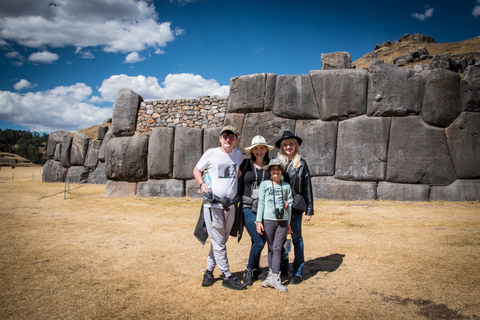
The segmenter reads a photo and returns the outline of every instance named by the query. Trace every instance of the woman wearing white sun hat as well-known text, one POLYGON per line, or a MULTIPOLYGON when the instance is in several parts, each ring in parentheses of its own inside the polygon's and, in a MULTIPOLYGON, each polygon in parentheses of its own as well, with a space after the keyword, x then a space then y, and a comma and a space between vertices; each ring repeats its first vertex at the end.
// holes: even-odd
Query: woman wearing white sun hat
POLYGON ((243 283, 248 286, 251 286, 261 273, 259 266, 260 256, 266 242, 265 237, 256 231, 256 212, 258 201, 258 189, 262 181, 269 180, 270 174, 262 168, 268 164, 270 160, 268 152, 274 150, 273 146, 267 144, 266 140, 263 136, 257 135, 252 139, 251 146, 244 148, 245 152, 250 155, 250 159, 245 159, 240 167, 242 175, 239 179, 239 193, 242 197, 242 210, 244 214, 245 226, 252 240, 248 263, 243 276, 243 283))

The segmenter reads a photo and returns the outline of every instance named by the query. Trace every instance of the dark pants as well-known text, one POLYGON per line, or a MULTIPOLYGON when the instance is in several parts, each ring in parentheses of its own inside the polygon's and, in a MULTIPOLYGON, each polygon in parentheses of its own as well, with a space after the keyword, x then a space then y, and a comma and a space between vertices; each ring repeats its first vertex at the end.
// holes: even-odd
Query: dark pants
MULTIPOLYGON (((303 273, 303 268, 305 263, 304 256, 304 244, 302 234, 302 224, 303 214, 292 213, 291 221, 290 225, 292 230, 292 240, 294 252, 293 271, 293 275, 295 275, 302 277, 303 273)), ((289 261, 288 257, 285 258, 282 254, 282 259, 281 268, 282 274, 288 274, 289 261)))
POLYGON ((264 220, 263 224, 268 245, 268 261, 269 269, 271 269, 273 274, 278 274, 280 270, 281 261, 282 255, 282 249, 286 238, 288 223, 288 221, 280 221, 264 220))
POLYGON ((251 246, 247 268, 252 269, 259 269, 259 264, 262 251, 266 242, 265 237, 259 234, 256 230, 256 213, 252 212, 251 208, 244 208, 243 213, 244 211, 245 226, 251 238, 252 244, 251 246))

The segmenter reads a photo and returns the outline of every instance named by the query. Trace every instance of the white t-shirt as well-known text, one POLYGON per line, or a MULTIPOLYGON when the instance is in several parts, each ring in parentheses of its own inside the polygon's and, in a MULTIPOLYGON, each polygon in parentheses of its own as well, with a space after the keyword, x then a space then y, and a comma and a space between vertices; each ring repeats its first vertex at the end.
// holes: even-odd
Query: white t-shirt
POLYGON ((197 169, 202 172, 207 169, 212 179, 212 191, 218 198, 227 197, 232 199, 236 196, 237 190, 238 170, 239 172, 240 165, 244 159, 243 155, 239 150, 235 149, 230 153, 224 153, 219 147, 217 148, 208 149, 202 156, 196 165, 197 169))

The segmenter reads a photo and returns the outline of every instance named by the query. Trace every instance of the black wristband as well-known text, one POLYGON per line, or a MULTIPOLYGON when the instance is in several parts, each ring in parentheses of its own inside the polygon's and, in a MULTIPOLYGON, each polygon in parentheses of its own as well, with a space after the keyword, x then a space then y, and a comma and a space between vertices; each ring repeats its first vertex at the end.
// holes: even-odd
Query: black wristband
POLYGON ((199 186, 200 187, 205 183, 203 182, 201 182, 199 186))

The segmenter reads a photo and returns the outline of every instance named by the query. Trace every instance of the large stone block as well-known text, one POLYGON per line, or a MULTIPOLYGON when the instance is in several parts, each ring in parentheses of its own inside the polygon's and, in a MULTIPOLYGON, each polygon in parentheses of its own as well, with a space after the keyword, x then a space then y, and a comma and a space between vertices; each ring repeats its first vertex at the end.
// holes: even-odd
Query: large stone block
POLYGON ((108 126, 104 126, 100 125, 97 130, 97 139, 99 140, 103 140, 109 128, 108 126))
POLYGON ((462 99, 462 110, 470 112, 480 112, 480 67, 474 66, 468 66, 464 73, 464 77, 460 83, 462 99))
POLYGON ((339 122, 338 128, 338 136, 335 172, 335 178, 345 180, 378 181, 385 180, 385 172, 387 160, 388 141, 390 128, 390 118, 384 117, 380 118, 368 117, 366 115, 339 122))
POLYGON ((254 74, 231 78, 230 83, 230 92, 228 102, 228 113, 234 113, 264 112, 265 107, 264 103, 266 88, 266 80, 267 76, 265 72, 260 74, 254 74))
POLYGON ((157 127, 153 129, 149 139, 148 150, 148 175, 149 179, 156 179, 169 178, 172 176, 173 166, 173 159, 174 135, 175 131, 173 128, 161 127, 157 127))
POLYGON ((109 129, 108 131, 104 137, 103 141, 102 139, 102 144, 99 150, 99 154, 98 155, 99 161, 104 162, 105 162, 105 154, 108 142, 115 137, 111 132, 109 129))
POLYGON ((111 131, 116 137, 120 137, 131 136, 134 134, 136 127, 137 116, 140 104, 144 99, 136 93, 130 89, 125 88, 119 90, 116 99, 114 106, 112 121, 111 131))
POLYGON ((319 119, 319 112, 311 80, 309 74, 304 74, 302 75, 285 75, 277 76, 274 105, 273 111, 276 116, 291 119, 319 119))
MULTIPOLYGON (((245 120, 243 132, 236 147, 241 151, 244 152, 244 148, 250 146, 254 136, 259 135, 265 137, 268 145, 274 145, 276 140, 280 138, 283 131, 288 130, 294 132, 295 128, 295 120, 282 118, 274 116, 272 112, 265 112, 263 113, 247 114, 245 120)), ((269 153, 270 158, 278 153, 278 149, 276 148, 269 153)))
POLYGON ((339 69, 352 68, 351 56, 350 53, 346 52, 335 52, 333 53, 322 53, 321 56, 321 64, 322 70, 335 69, 339 69))
POLYGON ((54 157, 53 159, 56 161, 61 161, 61 155, 62 145, 61 143, 57 143, 55 148, 54 157))
POLYGON ((339 180, 332 177, 322 176, 310 178, 312 179, 314 199, 339 200, 353 201, 356 200, 375 200, 376 196, 377 182, 358 182, 339 180))
POLYGON ((211 148, 215 148, 220 146, 219 138, 221 129, 221 127, 216 127, 218 128, 214 128, 204 129, 203 134, 203 152, 211 148))
POLYGON ((450 152, 455 169, 457 178, 461 179, 480 178, 480 113, 474 112, 463 112, 446 130, 447 139, 450 152))
POLYGON ((277 75, 272 73, 267 73, 266 83, 265 102, 265 107, 264 111, 273 111, 275 97, 275 93, 276 81, 277 75))
POLYGON ((127 197, 134 196, 136 195, 137 183, 135 182, 119 181, 108 180, 105 187, 105 196, 110 197, 127 197))
POLYGON ((445 128, 453 122, 461 112, 460 79, 459 74, 448 71, 444 69, 437 69, 427 72, 426 77, 425 90, 422 111, 423 120, 427 123, 434 126, 445 128))
POLYGON ((144 197, 184 197, 184 185, 183 181, 179 180, 171 179, 166 180, 150 180, 138 183, 137 188, 137 196, 144 197))
POLYGON ((89 175, 89 171, 84 168, 86 167, 80 166, 71 166, 68 170, 67 176, 66 178, 69 183, 78 184, 82 184, 87 183, 89 175))
POLYGON ((340 120, 361 115, 366 113, 368 78, 368 72, 363 69, 340 69, 338 70, 322 70, 324 71, 314 70, 310 71, 310 74, 321 119, 326 121, 338 119, 340 120))
POLYGON ((61 144, 62 144, 61 155, 61 162, 63 167, 65 168, 69 168, 70 166, 70 157, 72 141, 73 140, 71 136, 67 134, 63 136, 61 144))
POLYGON ((87 153, 85 159, 84 166, 89 172, 93 172, 97 166, 98 162, 98 158, 99 150, 102 144, 102 140, 93 140, 89 145, 87 153))
POLYGON ((185 192, 187 197, 198 198, 203 198, 204 196, 204 194, 203 193, 199 193, 200 188, 197 181, 194 179, 190 179, 192 180, 187 180, 185 184, 186 186, 185 188, 185 192))
POLYGON ((433 201, 441 200, 448 201, 480 201, 480 179, 464 180, 459 179, 453 183, 447 186, 432 186, 430 196, 430 200, 433 201))
POLYGON ((90 184, 106 184, 107 182, 107 178, 105 172, 105 162, 99 162, 94 171, 89 174, 87 183, 90 184))
MULTIPOLYGON (((334 174, 335 166, 337 131, 338 122, 334 121, 327 122, 320 120, 297 120, 296 125, 295 134, 301 138, 302 138, 303 142, 299 148, 302 156, 307 162, 311 176, 331 176, 334 174)), ((271 142, 274 144, 275 140, 271 142)))
POLYGON ((193 178, 193 170, 196 164, 202 155, 202 129, 183 127, 185 128, 177 127, 175 129, 174 152, 173 175, 173 179, 180 179, 184 180, 193 178))
POLYGON ((376 61, 370 65, 369 71, 370 73, 369 79, 367 107, 367 114, 371 116, 403 116, 420 114, 423 98, 425 80, 423 76, 411 70, 399 68, 391 64, 376 61))
POLYGON ((47 145, 47 155, 48 159, 53 159, 57 144, 62 142, 63 136, 69 134, 69 132, 65 131, 55 131, 50 133, 48 138, 47 145))
POLYGON ((377 199, 380 200, 407 201, 428 201, 429 197, 430 187, 429 185, 419 184, 407 184, 391 183, 382 181, 378 183, 377 194, 377 199))
POLYGON ((84 133, 79 132, 74 135, 71 148, 70 157, 70 165, 73 166, 83 166, 88 148, 89 142, 89 137, 84 133))
POLYGON ((52 160, 48 160, 43 167, 42 177, 42 181, 45 182, 63 182, 65 181, 68 169, 64 168, 60 162, 52 160))
POLYGON ((113 138, 108 142, 106 152, 106 165, 105 170, 108 180, 135 182, 147 180, 147 165, 148 139, 149 138, 136 136, 134 137, 129 137, 113 138))
POLYGON ((447 185, 453 182, 456 178, 455 173, 447 144, 445 130, 431 126, 423 122, 420 116, 412 116, 410 117, 393 117, 392 121, 387 164, 387 181, 398 183, 418 183, 438 185, 447 185))

